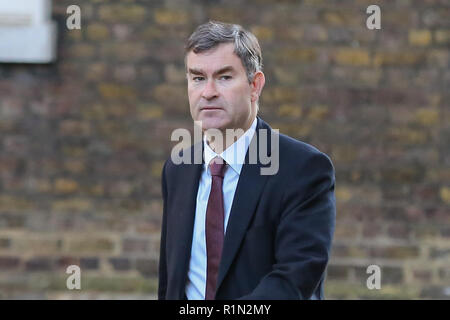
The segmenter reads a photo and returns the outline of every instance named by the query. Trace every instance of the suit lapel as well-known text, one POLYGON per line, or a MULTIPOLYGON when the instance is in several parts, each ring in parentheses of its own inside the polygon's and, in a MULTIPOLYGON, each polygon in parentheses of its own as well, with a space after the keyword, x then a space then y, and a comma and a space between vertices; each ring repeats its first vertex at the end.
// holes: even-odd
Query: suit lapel
MULTIPOLYGON (((192 164, 183 164, 181 170, 182 174, 180 174, 177 183, 180 189, 177 199, 175 224, 176 226, 174 234, 176 238, 177 243, 174 244, 174 253, 175 260, 180 261, 180 265, 176 266, 174 270, 177 274, 175 278, 179 279, 178 286, 178 299, 184 299, 185 287, 191 251, 196 205, 196 199, 199 182, 203 166, 203 163, 196 165, 192 158, 192 164)), ((199 152, 203 153, 202 147, 199 148, 191 147, 191 154, 194 159, 194 152, 199 152)))
MULTIPOLYGON (((253 146, 254 150, 258 150, 258 160, 256 164, 249 164, 249 150, 253 150, 251 145, 247 151, 245 163, 242 168, 238 183, 234 197, 229 220, 226 231, 221 263, 220 263, 218 276, 217 289, 219 288, 234 258, 237 253, 253 215, 268 176, 266 175, 261 175, 260 170, 262 166, 259 160, 259 146, 253 146)), ((259 129, 264 129, 268 130, 267 153, 270 157, 270 135, 271 129, 265 122, 258 118, 258 123, 254 137, 252 139, 251 144, 259 144, 259 129)))

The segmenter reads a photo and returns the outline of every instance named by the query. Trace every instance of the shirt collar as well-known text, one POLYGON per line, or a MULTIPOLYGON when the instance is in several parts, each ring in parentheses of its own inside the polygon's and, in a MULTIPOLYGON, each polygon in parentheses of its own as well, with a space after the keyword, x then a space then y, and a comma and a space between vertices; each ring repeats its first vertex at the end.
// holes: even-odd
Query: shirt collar
POLYGON ((236 141, 220 154, 215 153, 209 146, 206 142, 206 137, 203 138, 204 150, 205 170, 206 168, 208 172, 208 166, 211 160, 215 157, 220 157, 239 175, 241 171, 243 165, 245 161, 245 157, 250 143, 256 130, 257 120, 256 116, 250 128, 236 141))

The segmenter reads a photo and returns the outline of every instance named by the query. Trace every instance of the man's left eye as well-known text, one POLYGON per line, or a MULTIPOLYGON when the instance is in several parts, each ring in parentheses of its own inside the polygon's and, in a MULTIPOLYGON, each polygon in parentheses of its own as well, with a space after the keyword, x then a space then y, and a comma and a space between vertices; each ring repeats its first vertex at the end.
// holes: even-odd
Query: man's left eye
POLYGON ((225 76, 221 76, 220 79, 223 80, 228 80, 232 78, 232 77, 228 75, 223 75, 225 76))

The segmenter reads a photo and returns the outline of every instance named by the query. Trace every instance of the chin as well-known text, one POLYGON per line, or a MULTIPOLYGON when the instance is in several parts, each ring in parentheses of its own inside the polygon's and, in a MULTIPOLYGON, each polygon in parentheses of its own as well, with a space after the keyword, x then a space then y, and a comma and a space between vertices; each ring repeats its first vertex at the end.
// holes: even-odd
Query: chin
POLYGON ((202 129, 204 130, 213 129, 217 129, 221 130, 222 129, 227 128, 228 121, 226 119, 220 118, 212 118, 208 117, 206 118, 200 118, 196 121, 202 121, 202 129))

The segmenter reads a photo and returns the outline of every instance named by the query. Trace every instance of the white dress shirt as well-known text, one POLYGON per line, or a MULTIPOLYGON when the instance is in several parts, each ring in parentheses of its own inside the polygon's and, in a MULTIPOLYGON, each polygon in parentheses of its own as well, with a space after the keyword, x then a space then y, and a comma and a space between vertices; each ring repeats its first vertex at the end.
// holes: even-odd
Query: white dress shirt
POLYGON ((188 278, 185 289, 186 296, 190 300, 205 300, 207 262, 205 225, 207 204, 210 192, 212 179, 209 168, 209 163, 214 157, 218 156, 224 159, 227 165, 225 170, 223 184, 224 212, 224 229, 226 230, 233 200, 240 174, 250 142, 256 130, 257 119, 255 118, 250 128, 235 142, 220 154, 216 154, 208 145, 205 138, 203 139, 204 149, 204 164, 200 179, 196 201, 196 207, 191 254, 188 273, 188 278))

